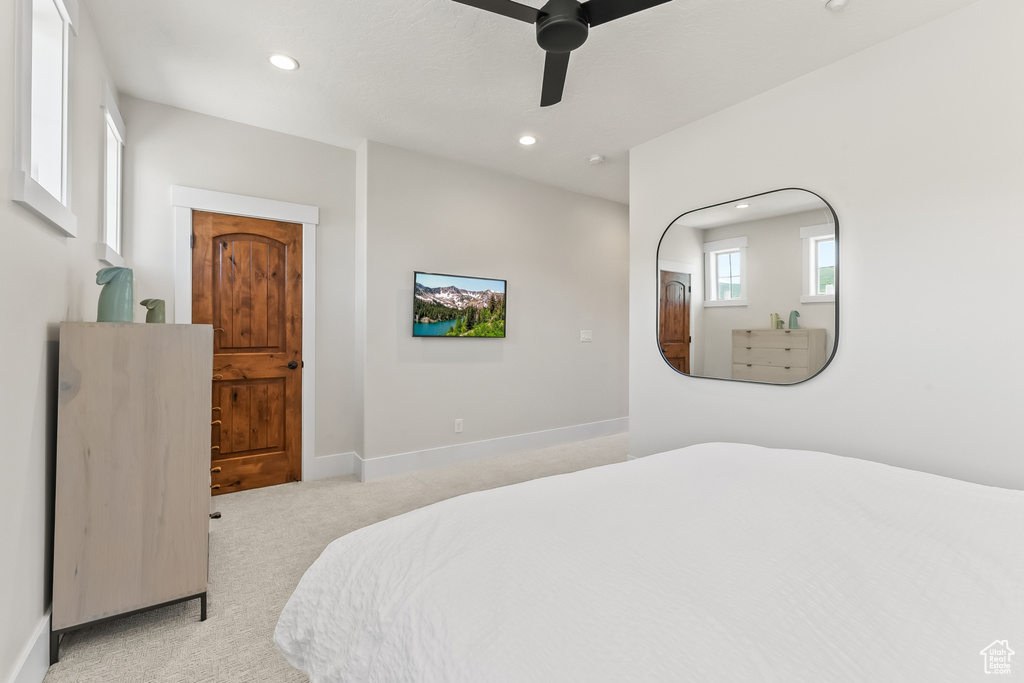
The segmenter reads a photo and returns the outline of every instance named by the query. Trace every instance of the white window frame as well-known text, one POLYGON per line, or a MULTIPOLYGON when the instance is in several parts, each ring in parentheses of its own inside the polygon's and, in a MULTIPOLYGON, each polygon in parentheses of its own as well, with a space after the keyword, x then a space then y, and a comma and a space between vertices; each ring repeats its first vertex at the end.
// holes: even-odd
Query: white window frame
POLYGON ((704 243, 705 295, 704 307, 746 306, 748 302, 747 263, 747 236, 727 239, 704 243), (717 299, 717 272, 716 257, 718 253, 738 251, 740 255, 740 297, 735 299, 717 299))
POLYGON ((32 74, 33 0, 17 0, 16 27, 15 127, 13 164, 11 178, 11 198, 48 222, 69 237, 77 237, 77 220, 70 208, 71 191, 69 117, 69 84, 72 65, 72 36, 76 33, 79 11, 78 0, 52 0, 63 21, 62 59, 63 64, 61 192, 59 197, 54 196, 31 176, 32 144, 32 74))
POLYGON ((123 229, 123 164, 126 135, 126 127, 120 114, 114 94, 109 84, 104 85, 104 178, 103 241, 97 245, 97 255, 100 261, 111 266, 123 266, 125 262, 122 253, 123 229), (119 146, 116 160, 111 164, 108 145, 113 141, 119 146), (113 201, 111 201, 111 184, 113 184, 113 201))
POLYGON ((803 227, 800 231, 802 246, 803 288, 800 299, 801 303, 834 303, 836 294, 817 294, 816 290, 817 250, 817 243, 825 239, 835 239, 835 228, 832 223, 803 227))

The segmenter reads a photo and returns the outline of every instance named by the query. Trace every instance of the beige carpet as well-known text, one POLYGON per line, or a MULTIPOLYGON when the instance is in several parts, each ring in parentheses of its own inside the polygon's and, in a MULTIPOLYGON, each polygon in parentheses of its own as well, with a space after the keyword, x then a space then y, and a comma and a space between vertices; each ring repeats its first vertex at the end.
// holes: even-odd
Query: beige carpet
POLYGON ((302 682, 308 679, 288 665, 273 646, 272 635, 280 612, 305 570, 333 539, 377 521, 460 494, 625 460, 628 438, 623 434, 455 465, 363 484, 350 477, 285 485, 227 495, 215 499, 223 518, 211 521, 208 621, 199 622, 199 600, 140 614, 68 634, 61 643, 59 663, 51 667, 43 683, 96 682, 302 682))

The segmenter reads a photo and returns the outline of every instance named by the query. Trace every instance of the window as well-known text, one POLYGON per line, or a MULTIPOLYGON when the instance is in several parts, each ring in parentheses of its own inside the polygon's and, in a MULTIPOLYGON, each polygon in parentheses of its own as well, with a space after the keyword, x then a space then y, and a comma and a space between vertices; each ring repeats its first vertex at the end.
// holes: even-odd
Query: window
POLYGON ((104 241, 99 245, 98 256, 100 260, 111 265, 123 265, 122 250, 122 220, 123 156, 125 141, 125 126, 112 91, 108 85, 105 90, 104 123, 105 135, 104 192, 104 241))
POLYGON ((706 279, 705 277, 706 306, 745 306, 747 302, 746 281, 746 257, 747 237, 742 237, 704 243, 706 279))
POLYGON ((78 11, 77 0, 19 0, 19 19, 18 82, 16 91, 18 118, 15 145, 15 161, 12 198, 74 238, 78 223, 69 209, 68 81, 70 69, 70 41, 78 11))
POLYGON ((835 241, 833 236, 812 240, 812 257, 813 261, 810 267, 810 272, 813 280, 810 293, 819 295, 834 294, 835 241))
POLYGON ((62 15, 52 0, 33 0, 33 13, 31 94, 31 176, 48 192, 64 204, 66 199, 65 166, 65 133, 64 129, 65 101, 65 25, 62 15))
POLYGON ((827 224, 801 228, 801 238, 803 245, 803 292, 801 298, 801 303, 835 302, 836 241, 833 225, 827 224))

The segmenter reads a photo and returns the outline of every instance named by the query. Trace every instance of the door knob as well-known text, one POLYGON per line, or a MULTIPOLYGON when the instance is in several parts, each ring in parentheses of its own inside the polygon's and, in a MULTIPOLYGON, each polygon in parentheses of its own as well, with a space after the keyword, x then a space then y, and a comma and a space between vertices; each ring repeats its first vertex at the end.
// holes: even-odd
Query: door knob
POLYGON ((299 366, 298 365, 297 361, 291 360, 286 366, 290 369, 295 369, 299 366))

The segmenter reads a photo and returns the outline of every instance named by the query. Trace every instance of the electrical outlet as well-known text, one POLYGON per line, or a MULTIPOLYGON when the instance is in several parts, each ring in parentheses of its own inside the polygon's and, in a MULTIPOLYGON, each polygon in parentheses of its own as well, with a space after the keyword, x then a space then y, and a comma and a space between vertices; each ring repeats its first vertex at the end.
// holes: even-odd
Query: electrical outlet
POLYGON ((593 342, 593 335, 592 330, 580 330, 580 342, 593 342))
POLYGON ((455 419, 454 424, 454 429, 455 433, 463 433, 463 419, 455 419))

